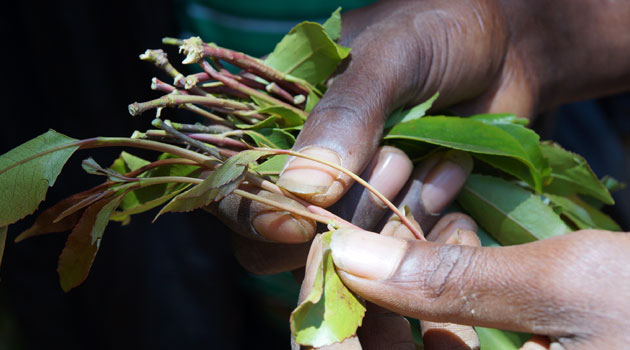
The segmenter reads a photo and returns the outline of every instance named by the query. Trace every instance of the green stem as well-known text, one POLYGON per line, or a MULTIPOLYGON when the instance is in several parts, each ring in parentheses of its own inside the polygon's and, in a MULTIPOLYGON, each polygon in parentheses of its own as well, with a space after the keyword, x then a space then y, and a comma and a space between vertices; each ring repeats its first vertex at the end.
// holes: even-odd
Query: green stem
POLYGON ((257 150, 271 152, 275 154, 283 154, 302 158, 314 161, 328 166, 345 174, 371 192, 379 199, 395 214, 399 217, 401 221, 414 235, 418 239, 425 240, 423 233, 419 230, 407 219, 405 215, 398 210, 385 196, 364 180, 352 172, 340 166, 324 160, 314 157, 289 150, 283 150, 263 148, 254 148, 257 150))
POLYGON ((211 107, 221 107, 239 110, 250 110, 249 106, 243 103, 231 100, 217 98, 211 95, 202 96, 194 95, 173 94, 169 94, 153 100, 141 103, 135 102, 129 105, 128 108, 129 113, 133 116, 139 115, 148 110, 163 107, 172 107, 192 103, 194 103, 211 107))
POLYGON ((331 225, 336 228, 339 227, 338 223, 333 219, 307 211, 295 208, 285 204, 277 202, 273 200, 256 195, 240 189, 235 189, 233 193, 245 198, 259 202, 291 213, 300 216, 312 219, 315 221, 323 223, 327 225, 331 225))

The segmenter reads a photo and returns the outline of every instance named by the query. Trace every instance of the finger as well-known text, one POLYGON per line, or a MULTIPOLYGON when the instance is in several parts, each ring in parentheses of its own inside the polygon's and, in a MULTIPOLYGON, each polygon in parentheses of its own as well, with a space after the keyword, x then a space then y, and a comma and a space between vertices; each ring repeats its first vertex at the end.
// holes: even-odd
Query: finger
MULTIPOLYGON (((439 218, 440 213, 453 201, 465 182, 473 167, 472 157, 468 153, 455 150, 450 150, 445 152, 440 152, 428 158, 416 167, 410 180, 397 197, 394 203, 398 207, 407 206, 413 216, 420 225, 424 232, 428 232, 439 218)), ((397 222, 387 221, 388 230, 398 229, 402 230, 406 229, 397 222)), ((412 238, 411 232, 407 237, 412 238)), ((405 237, 402 233, 398 237, 405 237)))
POLYGON ((414 350, 416 349, 410 325, 407 319, 401 316, 372 303, 368 302, 366 315, 363 320, 362 326, 359 329, 357 334, 364 350, 414 350))
MULTIPOLYGON (((238 260, 244 268, 251 272, 259 274, 269 274, 287 271, 304 266, 308 252, 309 243, 299 244, 285 244, 261 242, 253 239, 234 237, 233 242, 233 248, 238 260)), ((368 182, 388 198, 393 199, 404 185, 412 170, 412 164, 408 157, 401 151, 395 148, 386 146, 379 149, 370 164, 364 175, 368 182)), ((344 198, 344 206, 339 208, 343 211, 339 215, 350 220, 357 225, 364 225, 368 228, 380 219, 387 209, 380 201, 368 191, 364 191, 362 186, 352 190, 348 193, 349 199, 344 198)), ((248 221, 237 221, 231 209, 226 207, 223 212, 232 213, 231 223, 248 232, 252 231, 244 223, 248 221)), ((290 235, 290 232, 278 234, 273 227, 262 227, 258 225, 256 232, 267 232, 284 237, 290 235)), ((276 221, 270 220, 271 225, 276 221)))
MULTIPOLYGON (((352 40, 352 57, 344 71, 337 75, 323 98, 312 111, 297 139, 294 149, 312 156, 324 159, 358 173, 366 166, 379 144, 386 115, 395 108, 405 103, 410 97, 410 92, 419 76, 419 60, 420 52, 414 48, 416 40, 410 32, 406 30, 407 24, 396 21, 384 21, 367 28, 352 40)), ((329 167, 307 160, 291 157, 276 184, 320 206, 327 207, 334 203, 349 189, 351 182, 349 177, 329 167)))
POLYGON ((252 273, 261 275, 272 274, 293 270, 304 266, 309 250, 310 242, 305 243, 291 244, 264 242, 247 238, 237 234, 232 234, 232 247, 237 260, 245 269, 252 273))
MULTIPOLYGON (((398 239, 358 230, 342 229, 332 235, 331 245, 334 262, 342 279, 347 286, 366 299, 391 310, 405 315, 436 322, 451 322, 556 336, 563 336, 583 331, 586 318, 595 316, 588 313, 595 301, 602 292, 588 272, 593 261, 614 265, 615 257, 623 256, 624 249, 630 249, 630 242, 623 236, 585 231, 518 246, 495 248, 483 248, 448 245, 398 239)), ((614 303, 619 299, 604 302, 614 303)))
MULTIPOLYGON (((413 170, 413 164, 406 154, 397 148, 386 146, 379 148, 361 177, 389 200, 393 200, 405 185, 413 170)), ((359 184, 355 184, 342 199, 330 209, 341 217, 364 229, 370 230, 378 223, 388 210, 384 203, 371 192, 359 184)))
POLYGON ((550 341, 548 337, 544 336, 533 336, 533 337, 524 343, 520 349, 521 350, 549 350, 550 346, 550 341))
MULTIPOLYGON (((288 243, 301 243, 310 241, 316 232, 316 224, 313 220, 295 215, 256 201, 252 201, 235 194, 230 194, 220 201, 212 204, 205 208, 217 217, 233 231, 246 237, 262 241, 288 243)), ((241 189, 268 199, 306 211, 304 206, 293 200, 281 195, 276 194, 251 186, 242 186, 241 189)))
MULTIPOLYGON (((425 321, 420 321, 425 349, 430 350, 446 350, 450 349, 473 350, 480 350, 480 345, 479 338, 472 326, 448 323, 425 321)), ((473 246, 482 246, 475 232, 477 228, 475 221, 466 215, 459 213, 452 213, 443 217, 435 226, 426 238, 437 243, 466 245, 473 246)))

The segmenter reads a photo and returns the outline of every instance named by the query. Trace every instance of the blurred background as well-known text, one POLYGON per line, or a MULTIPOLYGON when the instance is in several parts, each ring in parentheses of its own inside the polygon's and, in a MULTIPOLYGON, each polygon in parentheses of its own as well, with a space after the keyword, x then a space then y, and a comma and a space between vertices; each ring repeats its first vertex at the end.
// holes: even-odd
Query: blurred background
MULTIPOLYGON (((33 223, 33 216, 10 227, 6 251, 0 272, 0 350, 39 349, 243 349, 247 348, 280 349, 289 347, 288 316, 297 299, 298 285, 290 274, 263 277, 251 275, 240 268, 232 255, 226 227, 205 212, 166 215, 150 226, 154 213, 133 217, 128 227, 110 223, 90 275, 83 285, 66 294, 59 287, 55 264, 65 242, 66 234, 54 234, 13 244, 13 238, 33 223)), ((161 48, 161 37, 200 35, 203 39, 257 56, 265 55, 292 26, 303 20, 323 21, 340 5, 345 10, 366 5, 368 0, 286 2, 279 0, 190 1, 144 0, 123 3, 64 0, 40 3, 10 2, 3 6, 0 23, 8 41, 2 53, 5 101, 2 108, 0 135, 0 154, 52 128, 75 138, 130 135, 135 130, 147 129, 150 116, 131 118, 126 111, 130 102, 148 100, 159 96, 149 89, 152 76, 164 77, 153 66, 139 60, 138 55, 148 48, 161 48)), ((545 139, 554 139, 567 148, 584 155, 600 177, 607 174, 625 182, 629 182, 630 101, 627 95, 569 105, 547 113, 533 125, 545 139)), ((70 160, 42 206, 47 207, 70 194, 98 184, 102 179, 87 175, 80 169, 80 162, 89 155, 81 151, 70 160)), ((615 194, 618 205, 610 212, 626 231, 630 229, 630 189, 615 194)), ((108 164, 117 157, 120 149, 91 150, 89 154, 102 164, 108 164)), ((172 63, 180 62, 176 49, 166 47, 172 63)))

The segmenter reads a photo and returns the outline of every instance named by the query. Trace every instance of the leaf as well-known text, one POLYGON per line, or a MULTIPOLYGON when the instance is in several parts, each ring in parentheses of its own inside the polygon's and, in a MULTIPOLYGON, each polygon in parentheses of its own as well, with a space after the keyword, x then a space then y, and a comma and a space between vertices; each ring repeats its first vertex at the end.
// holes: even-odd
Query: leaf
POLYGON ((58 267, 58 271, 61 287, 66 292, 79 285, 86 279, 97 252, 100 245, 100 239, 111 214, 115 208, 117 203, 121 200, 122 196, 103 199, 95 203, 86 209, 81 218, 67 239, 66 244, 59 258, 58 267))
POLYGON ((124 222, 128 219, 130 215, 133 215, 145 212, 157 207, 177 195, 190 186, 190 184, 183 184, 184 186, 166 194, 160 197, 142 202, 138 202, 137 205, 131 206, 124 210, 118 212, 114 212, 110 218, 110 220, 120 221, 124 222))
POLYGON ((253 170, 262 175, 279 175, 285 164, 288 157, 287 155, 274 155, 260 165, 251 167, 253 170))
POLYGON ((518 350, 532 336, 528 334, 506 331, 495 329, 480 327, 474 327, 480 341, 481 349, 486 350, 518 350))
POLYGON ((28 229, 24 231, 15 238, 15 242, 19 242, 27 238, 28 238, 49 233, 64 232, 73 228, 82 216, 83 211, 81 210, 76 211, 71 214, 66 216, 61 220, 55 222, 55 219, 63 212, 75 204, 92 195, 99 192, 105 188, 104 186, 98 186, 89 190, 78 193, 64 199, 53 206, 43 211, 37 218, 32 226, 28 229))
POLYGON ((262 147, 274 148, 279 149, 290 149, 293 145, 295 141, 295 137, 291 134, 281 129, 277 128, 271 129, 262 129, 255 131, 245 131, 245 133, 253 139, 257 146, 262 147))
POLYGON ((542 178, 548 176, 551 171, 548 163, 543 157, 539 144, 539 137, 535 132, 520 125, 505 123, 501 123, 494 125, 512 136, 522 146, 533 166, 539 172, 540 176, 536 177, 524 163, 519 164, 516 159, 482 154, 476 156, 478 158, 493 166, 527 182, 540 193, 542 189, 542 178))
POLYGON ((244 178, 249 164, 267 155, 272 154, 272 152, 255 150, 242 151, 231 157, 223 164, 215 170, 201 183, 193 187, 189 190, 178 195, 161 210, 154 220, 166 212, 187 212, 207 205, 214 201, 218 201, 231 193, 240 183, 244 178))
POLYGON ((309 95, 306 102, 305 109, 304 111, 309 114, 312 110, 320 100, 320 97, 313 91, 309 91, 309 95))
POLYGON ((266 59, 265 63, 273 68, 297 78, 303 79, 312 85, 315 86, 327 80, 334 71, 340 62, 349 55, 350 49, 337 44, 328 36, 323 26, 317 23, 311 22, 302 22, 292 29, 276 46, 274 50, 266 59))
POLYGON ((58 133, 53 130, 49 131, 21 145, 0 156, 0 210, 0 228, 13 223, 34 212, 37 208, 40 202, 44 200, 48 187, 53 186, 56 179, 66 162, 79 146, 71 143, 77 140, 58 133))
POLYGON ((264 128, 273 128, 278 127, 277 122, 280 117, 273 115, 257 123, 252 125, 248 124, 236 124, 235 126, 239 128, 239 129, 250 130, 256 130, 264 128))
POLYGON ((524 126, 529 125, 529 120, 525 118, 518 117, 513 114, 478 114, 467 117, 470 119, 481 121, 485 123, 496 125, 497 124, 518 124, 524 126))
POLYGON ((144 166, 148 165, 150 162, 127 152, 126 151, 122 151, 120 155, 120 157, 124 162, 126 166, 129 170, 125 172, 121 172, 121 173, 125 173, 130 171, 134 171, 143 167, 144 166))
MULTIPOLYGON (((301 115, 290 109, 282 106, 271 106, 263 108, 258 111, 260 113, 265 113, 280 118, 284 127, 291 127, 300 125, 304 124, 305 118, 301 115)), ((272 126, 263 126, 266 127, 274 127, 272 126)), ((263 128, 262 126, 258 129, 263 128)))
POLYGON ((593 207, 575 195, 568 197, 558 196, 550 194, 545 194, 551 201, 553 203, 561 207, 563 215, 567 217, 580 229, 588 229, 590 228, 614 231, 621 231, 621 227, 611 218, 597 209, 593 207))
POLYGON ((109 180, 113 181, 120 182, 126 181, 125 177, 121 174, 113 170, 104 168, 97 163, 92 157, 90 157, 82 161, 82 168, 89 174, 103 176, 107 176, 109 180))
POLYGON ((322 25, 326 33, 333 41, 337 41, 339 39, 341 32, 341 17, 340 13, 341 11, 341 7, 338 7, 331 15, 322 25))
POLYGON ((613 193, 625 189, 627 185, 610 176, 606 175, 599 181, 608 189, 609 193, 613 193))
POLYGON ((567 151, 557 144, 548 142, 545 142, 540 145, 543 155, 548 161, 551 167, 551 183, 544 187, 544 192, 562 196, 568 196, 572 194, 580 194, 592 196, 606 204, 613 205, 614 201, 607 188, 602 184, 584 159, 580 156, 574 153, 567 151))
POLYGON ((459 204, 492 236, 503 245, 521 244, 568 233, 570 229, 551 208, 544 204, 540 198, 519 186, 504 180, 494 177, 472 174, 457 198, 459 204))
POLYGON ((366 310, 364 305, 342 282, 336 272, 329 246, 332 231, 322 235, 320 241, 323 245, 322 257, 319 264, 316 277, 310 292, 291 314, 290 322, 291 330, 297 343, 306 346, 320 347, 339 342, 356 334, 356 330, 361 324, 366 310))
POLYGON ((531 147, 531 141, 538 138, 534 133, 524 127, 512 124, 491 125, 483 122, 464 118, 439 116, 441 117, 426 117, 395 125, 383 139, 387 140, 396 141, 404 140, 428 143, 461 150, 483 155, 490 155, 495 157, 481 156, 483 160, 500 169, 516 176, 529 183, 539 191, 542 183, 542 175, 546 167, 546 163, 541 163, 538 150, 531 147), (511 158, 527 166, 530 175, 524 176, 522 167, 515 165, 515 161, 505 160, 498 160, 496 156, 511 158))
POLYGON ((5 227, 0 227, 0 266, 1 268, 5 248, 7 237, 8 230, 8 226, 3 226, 5 227))
POLYGON ((397 124, 406 122, 421 118, 421 117, 425 116, 426 112, 430 109, 434 102, 439 96, 439 92, 436 92, 434 95, 424 102, 411 108, 411 109, 404 110, 401 108, 393 112, 388 118, 385 124, 385 129, 388 129, 392 127, 397 124))

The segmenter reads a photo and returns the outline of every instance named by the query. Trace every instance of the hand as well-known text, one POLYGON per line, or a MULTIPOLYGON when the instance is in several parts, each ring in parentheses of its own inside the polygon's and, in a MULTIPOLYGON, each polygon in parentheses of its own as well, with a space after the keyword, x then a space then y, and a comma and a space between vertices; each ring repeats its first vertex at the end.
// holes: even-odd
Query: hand
POLYGON ((630 291, 630 269, 624 263, 630 250, 630 238, 627 234, 593 230, 587 230, 519 246, 492 248, 452 246, 393 238, 360 231, 343 231, 333 234, 331 244, 334 262, 342 279, 347 286, 369 301, 400 314, 426 320, 484 326, 551 336, 558 349, 624 349, 630 341, 630 303, 627 296, 630 291))

